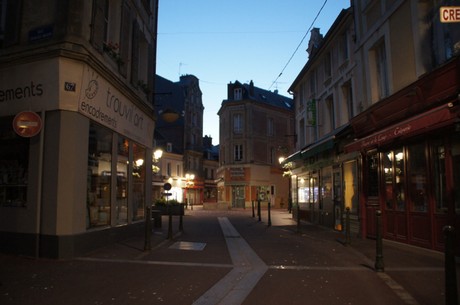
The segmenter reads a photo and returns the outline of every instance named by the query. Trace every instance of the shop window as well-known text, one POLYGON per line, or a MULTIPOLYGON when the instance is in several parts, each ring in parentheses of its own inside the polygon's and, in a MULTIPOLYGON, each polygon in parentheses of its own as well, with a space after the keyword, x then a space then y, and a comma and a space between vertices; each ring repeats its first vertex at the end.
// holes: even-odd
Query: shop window
POLYGON ((5 117, 0 119, 0 202, 0 206, 5 207, 27 207, 27 197, 29 154, 29 138, 24 138, 19 136, 13 131, 12 124, 13 117, 5 117))
POLYGON ((146 152, 145 148, 133 142, 133 171, 132 175, 133 181, 133 192, 132 190, 133 197, 132 201, 133 211, 133 215, 132 220, 134 221, 139 220, 144 218, 145 200, 145 191, 146 179, 145 181, 146 169, 145 162, 146 156, 146 152))
POLYGON ((110 224, 111 206, 111 172, 112 150, 112 133, 107 129, 93 123, 90 125, 88 155, 87 198, 87 227, 90 228, 101 226, 105 226, 110 224))
POLYGON ((119 224, 126 224, 128 217, 128 206, 127 202, 128 194, 128 175, 129 153, 129 141, 125 138, 121 136, 118 136, 117 154, 116 169, 117 167, 116 200, 115 206, 116 223, 119 224))
POLYGON ((424 143, 409 146, 409 185, 411 205, 411 210, 417 212, 428 212, 428 204, 427 193, 428 189, 427 176, 427 166, 425 154, 425 147, 424 143))
POLYGON ((367 193, 369 197, 377 197, 379 196, 378 185, 378 154, 374 152, 373 153, 368 155, 367 162, 367 193))
POLYGON ((358 208, 359 204, 358 195, 358 179, 356 161, 348 162, 343 164, 344 195, 343 195, 345 203, 345 207, 350 207, 350 212, 354 214, 358 214, 358 208))
POLYGON ((447 212, 448 204, 446 185, 445 149, 444 145, 440 143, 433 144, 433 151, 434 161, 433 159, 434 172, 435 174, 433 178, 434 182, 434 188, 436 203, 436 212, 447 212))
POLYGON ((405 200, 405 176, 404 157, 404 153, 402 148, 390 151, 387 151, 382 154, 382 158, 385 193, 384 194, 386 209, 390 210, 405 211, 406 207, 405 200))

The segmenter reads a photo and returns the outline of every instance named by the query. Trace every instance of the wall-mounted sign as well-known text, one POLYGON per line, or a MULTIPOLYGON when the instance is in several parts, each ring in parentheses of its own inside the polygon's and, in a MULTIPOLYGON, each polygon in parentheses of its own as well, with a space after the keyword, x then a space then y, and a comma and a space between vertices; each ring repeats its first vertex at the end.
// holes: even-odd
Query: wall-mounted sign
POLYGON ((440 21, 443 23, 447 23, 460 22, 460 6, 442 6, 444 7, 440 7, 440 21))
POLYGON ((40 117, 37 113, 28 111, 24 111, 17 114, 13 120, 13 128, 16 133, 20 136, 25 137, 32 137, 36 135, 41 131, 42 125, 42 121, 40 117))

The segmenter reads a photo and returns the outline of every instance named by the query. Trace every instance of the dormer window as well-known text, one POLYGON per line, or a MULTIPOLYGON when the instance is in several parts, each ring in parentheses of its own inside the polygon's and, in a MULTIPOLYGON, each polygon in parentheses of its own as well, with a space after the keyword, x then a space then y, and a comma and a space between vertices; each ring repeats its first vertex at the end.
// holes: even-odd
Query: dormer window
POLYGON ((235 88, 234 91, 234 100, 242 100, 242 88, 235 88))

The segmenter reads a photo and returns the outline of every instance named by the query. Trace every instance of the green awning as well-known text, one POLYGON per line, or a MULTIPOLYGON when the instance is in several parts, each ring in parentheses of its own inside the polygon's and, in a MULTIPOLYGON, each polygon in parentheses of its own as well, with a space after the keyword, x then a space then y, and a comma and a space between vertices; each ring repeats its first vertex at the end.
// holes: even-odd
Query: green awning
POLYGON ((293 162, 293 161, 301 159, 301 151, 297 151, 296 153, 292 154, 285 159, 281 164, 283 165, 289 162, 293 162))
POLYGON ((302 151, 301 150, 301 155, 302 159, 306 159, 313 156, 325 151, 332 149, 334 147, 335 141, 334 142, 335 137, 331 137, 318 142, 308 147, 302 151))

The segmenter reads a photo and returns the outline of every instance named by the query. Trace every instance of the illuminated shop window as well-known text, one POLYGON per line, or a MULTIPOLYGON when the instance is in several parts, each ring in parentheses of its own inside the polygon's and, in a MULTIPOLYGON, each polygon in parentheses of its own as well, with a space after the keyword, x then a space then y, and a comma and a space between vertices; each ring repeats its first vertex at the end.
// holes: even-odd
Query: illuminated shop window
POLYGON ((94 124, 90 125, 88 154, 87 187, 87 227, 89 228, 110 225, 111 205, 111 172, 112 150, 112 133, 107 129, 101 126, 94 124))

